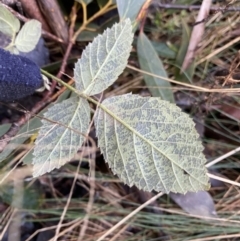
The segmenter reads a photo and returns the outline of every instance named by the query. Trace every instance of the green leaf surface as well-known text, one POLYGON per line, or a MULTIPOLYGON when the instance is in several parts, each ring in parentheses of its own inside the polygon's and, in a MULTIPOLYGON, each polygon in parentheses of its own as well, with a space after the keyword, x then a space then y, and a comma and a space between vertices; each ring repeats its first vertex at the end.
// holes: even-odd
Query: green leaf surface
POLYGON ((160 76, 160 78, 155 77, 148 75, 144 75, 144 79, 147 86, 148 86, 149 90, 154 97, 160 97, 165 100, 167 100, 171 102, 174 102, 174 97, 171 88, 171 84, 167 81, 161 79, 161 76, 166 78, 168 77, 163 65, 150 41, 144 33, 141 33, 138 38, 137 46, 137 50, 139 62, 142 70, 152 73, 152 74, 160 76))
POLYGON ((33 153, 34 149, 32 149, 28 151, 21 160, 23 164, 30 165, 31 165, 34 157, 33 153))
POLYGON ((132 20, 130 21, 135 21, 137 16, 143 5, 146 1, 147 0, 117 0, 117 6, 119 15, 121 19, 129 18, 132 20))
POLYGON ((77 40, 78 42, 91 41, 99 34, 98 31, 93 31, 85 30, 83 31, 78 35, 77 40))
POLYGON ((98 5, 101 10, 108 2, 111 2, 111 4, 116 4, 116 0, 97 0, 98 5))
POLYGON ((181 67, 183 63, 188 48, 189 42, 191 36, 191 32, 189 27, 186 22, 182 20, 183 29, 181 43, 176 59, 176 64, 178 67, 176 70, 175 79, 176 79, 181 82, 184 82, 191 83, 192 77, 194 75, 195 69, 195 61, 193 61, 191 65, 182 73, 181 71, 181 67))
POLYGON ((111 27, 116 23, 120 21, 118 14, 116 13, 117 14, 113 14, 112 16, 102 23, 99 29, 99 32, 102 33, 103 33, 105 29, 109 28, 113 28, 111 27))
POLYGON ((127 94, 126 95, 113 97, 104 100, 102 104, 104 108, 98 109, 94 119, 98 140, 98 144, 113 173, 118 175, 120 179, 130 186, 135 185, 140 189, 148 191, 154 190, 169 193, 170 191, 178 193, 185 193, 188 191, 195 191, 207 189, 209 188, 208 178, 205 166, 206 159, 202 153, 203 148, 199 140, 199 136, 194 127, 195 125, 193 121, 175 105, 163 100, 159 98, 149 97, 142 97, 137 95, 127 94))
POLYGON ((88 45, 84 51, 83 51, 81 59, 76 63, 74 71, 74 76, 76 84, 76 89, 90 96, 100 93, 113 83, 122 72, 126 66, 127 62, 131 49, 131 45, 133 38, 132 28, 131 23, 129 19, 114 25, 111 29, 105 30, 103 34, 96 37, 92 43, 88 45))
MULTIPOLYGON (((83 41, 94 41, 92 40, 104 31, 99 31, 100 26, 94 23, 89 23, 86 27, 86 29, 80 32, 80 33, 77 37, 76 41, 80 42, 83 41)), ((76 25, 76 29, 80 28, 81 24, 82 23, 77 23, 76 25)))
POLYGON ((79 148, 83 143, 85 138, 84 135, 87 131, 90 121, 90 109, 89 105, 87 101, 81 98, 77 97, 73 97, 66 100, 49 108, 47 112, 44 115, 45 119, 42 121, 43 125, 39 132, 39 135, 36 140, 36 145, 34 150, 33 169, 33 176, 36 177, 44 174, 47 172, 49 172, 55 168, 59 168, 67 162, 71 160, 77 152, 79 148))
POLYGON ((166 43, 160 42, 151 41, 151 43, 158 55, 161 57, 172 59, 175 59, 176 57, 176 52, 175 52, 171 49, 170 49, 166 43))
POLYGON ((102 8, 107 4, 109 0, 97 0, 98 5, 100 9, 102 8))
POLYGON ((9 184, 0 185, 0 191, 1 201, 10 205, 13 207, 23 209, 29 210, 32 209, 39 209, 41 203, 44 196, 44 192, 42 191, 40 187, 35 184, 27 187, 27 184, 24 185, 23 190, 21 189, 24 192, 20 192, 16 191, 16 187, 11 183, 7 183, 9 184))
POLYGON ((12 37, 15 34, 19 31, 20 27, 20 23, 18 19, 8 10, 3 6, 0 3, 0 32, 1 32, 7 35, 12 37))
POLYGON ((23 26, 17 36, 15 42, 16 47, 19 51, 24 52, 29 52, 33 50, 37 44, 40 38, 41 34, 41 24, 39 21, 35 20, 31 20, 26 23, 23 26))
POLYGON ((93 1, 94 0, 81 0, 83 1, 79 0, 74 0, 80 3, 80 5, 82 1, 83 2, 87 5, 93 1))
POLYGON ((36 117, 32 119, 20 129, 16 136, 11 140, 0 154, 0 162, 4 161, 11 153, 17 149, 19 145, 23 143, 35 133, 39 130, 38 129, 41 125, 40 119, 37 117, 36 117))
POLYGON ((0 126, 0 137, 4 135, 10 128, 12 124, 6 123, 8 124, 4 124, 0 126))

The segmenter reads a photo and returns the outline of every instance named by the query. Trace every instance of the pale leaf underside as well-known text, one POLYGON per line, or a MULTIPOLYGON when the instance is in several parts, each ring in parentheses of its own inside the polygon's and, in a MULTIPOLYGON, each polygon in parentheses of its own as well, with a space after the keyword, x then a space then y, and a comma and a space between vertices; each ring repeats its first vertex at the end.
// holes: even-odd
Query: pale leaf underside
POLYGON ((12 36, 13 34, 18 32, 20 28, 20 23, 19 21, 11 12, 1 5, 0 6, 0 32, 1 32, 9 36, 12 36))
POLYGON ((59 168, 67 162, 71 160, 77 152, 81 146, 85 139, 84 134, 86 134, 89 125, 90 119, 90 109, 89 105, 87 101, 81 98, 77 97, 73 97, 51 107, 43 116, 49 120, 42 120, 43 124, 36 141, 36 145, 34 150, 33 169, 33 176, 35 177, 43 174, 49 172, 55 168, 59 168))
POLYGON ((80 60, 76 63, 74 71, 74 77, 76 84, 76 89, 90 96, 100 93, 113 83, 122 72, 126 66, 129 55, 131 50, 131 46, 133 38, 132 28, 131 23, 129 19, 128 19, 117 24, 114 24, 112 28, 105 30, 103 34, 95 38, 93 42, 89 44, 83 52, 80 60))
POLYGON ((122 96, 112 97, 104 100, 102 104, 115 115, 115 117, 99 108, 95 117, 95 123, 99 146, 105 158, 113 172, 119 176, 125 183, 131 186, 135 185, 140 189, 148 191, 156 190, 167 193, 171 192, 185 193, 188 191, 196 191, 210 188, 209 187, 207 172, 205 166, 206 159, 202 153, 203 148, 198 135, 194 127, 195 125, 193 121, 175 105, 157 98, 144 97, 128 94, 122 96))
POLYGON ((29 52, 33 50, 36 46, 40 38, 41 34, 41 24, 39 21, 35 20, 31 20, 27 22, 26 22, 21 29, 16 38, 15 44, 18 50, 22 52, 29 52))

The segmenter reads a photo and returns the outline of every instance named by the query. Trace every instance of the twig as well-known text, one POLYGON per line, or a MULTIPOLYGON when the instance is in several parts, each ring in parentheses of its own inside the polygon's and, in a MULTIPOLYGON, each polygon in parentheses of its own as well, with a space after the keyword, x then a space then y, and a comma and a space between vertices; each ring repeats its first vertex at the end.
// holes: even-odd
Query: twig
MULTIPOLYGON (((138 72, 146 75, 151 76, 158 78, 160 78, 171 83, 172 83, 187 87, 192 91, 196 91, 212 93, 238 93, 240 92, 240 88, 228 88, 224 89, 224 88, 215 89, 207 88, 190 84, 178 81, 168 78, 154 74, 150 73, 151 72, 144 71, 140 69, 130 65, 127 65, 127 68, 131 69, 138 72)), ((240 36, 239 39, 240 41, 240 36)))
MULTIPOLYGON (((191 64, 193 61, 195 57, 195 55, 194 57, 197 48, 201 40, 204 33, 204 29, 205 25, 203 24, 197 24, 199 25, 195 25, 192 31, 190 40, 188 46, 187 52, 184 59, 183 64, 182 62, 181 72, 185 71, 191 64)), ((203 0, 202 3, 201 8, 199 12, 197 17, 196 22, 199 22, 203 20, 201 19, 205 19, 208 17, 211 5, 211 0, 203 0)), ((181 40, 184 41, 186 40, 181 40)))
MULTIPOLYGON (((1 3, 0 4, 2 5, 6 8, 15 16, 20 20, 25 23, 26 21, 27 23, 30 19, 27 18, 20 14, 16 11, 12 9, 12 8, 5 4, 1 3)), ((63 40, 48 32, 42 29, 42 35, 51 39, 55 41, 60 43, 64 43, 64 41, 63 40)))
POLYGON ((225 45, 220 47, 217 49, 216 49, 212 52, 203 58, 199 60, 196 64, 197 65, 198 65, 205 61, 210 59, 221 52, 228 48, 234 44, 240 41, 240 36, 239 36, 234 39, 230 41, 225 45))
POLYGON ((64 43, 64 41, 63 40, 48 32, 42 29, 42 35, 46 37, 47 38, 51 39, 59 43, 64 43))
POLYGON ((63 73, 65 72, 65 69, 67 64, 67 60, 69 56, 74 43, 72 40, 74 32, 74 28, 77 17, 77 2, 75 2, 72 8, 71 17, 71 23, 69 29, 69 39, 67 48, 62 61, 61 67, 57 75, 58 78, 61 78, 63 73))
POLYGON ((63 58, 62 64, 60 70, 57 75, 58 78, 61 78, 62 75, 65 71, 66 66, 68 57, 69 57, 71 50, 79 34, 85 29, 88 24, 107 11, 110 10, 111 1, 109 0, 107 4, 100 10, 98 12, 88 19, 87 18, 87 11, 86 4, 84 1, 80 1, 83 11, 83 22, 82 24, 76 32, 74 34, 74 28, 77 16, 77 2, 74 3, 71 14, 71 24, 69 30, 69 42, 67 48, 67 49, 63 58))
POLYGON ((240 187, 240 183, 234 181, 224 178, 223 178, 219 176, 214 175, 210 173, 207 173, 208 176, 213 179, 221 181, 225 183, 227 183, 235 186, 240 187))
MULTIPOLYGON (((89 181, 90 186, 89 195, 89 199, 86 210, 86 214, 84 218, 83 219, 83 224, 77 240, 78 241, 84 240, 84 236, 87 229, 88 224, 90 215, 92 208, 94 200, 95 188, 95 168, 96 154, 94 151, 93 158, 89 158, 90 172, 90 177, 88 181, 89 181)), ((93 121, 96 114, 96 111, 88 128, 87 132, 87 136, 89 135, 91 128, 92 124, 93 126, 93 121)), ((96 148, 96 144, 93 140, 89 139, 91 142, 91 146, 95 148, 96 148)), ((99 103, 101 101, 100 99, 99 103)), ((101 97, 102 99, 102 96, 101 97)))
POLYGON ((240 147, 237 147, 237 148, 231 151, 230 151, 227 153, 221 156, 210 162, 205 165, 207 168, 212 166, 221 161, 229 157, 230 156, 231 156, 240 151, 240 147))
MULTIPOLYGON (((50 231, 50 230, 54 231, 57 227, 57 225, 52 225, 52 226, 39 229, 38 229, 25 240, 26 241, 32 241, 35 236, 40 233, 46 231, 50 231)), ((70 226, 72 228, 73 225, 78 226, 80 225, 80 220, 81 222, 80 218, 78 218, 66 223, 63 223, 61 226, 63 227, 61 228, 70 226)))
MULTIPOLYGON (((109 10, 113 8, 110 8, 111 2, 111 0, 109 0, 107 4, 100 10, 91 17, 85 22, 84 21, 80 28, 76 31, 73 38, 73 42, 75 42, 79 34, 85 29, 87 25, 98 17, 105 13, 109 10)), ((83 9, 87 9, 84 6, 86 5, 84 1, 82 0, 81 1, 81 3, 83 7, 83 9)), ((86 16, 87 13, 86 12, 82 13, 86 16)), ((84 17, 84 18, 85 20, 86 18, 84 17)))
MULTIPOLYGON (((188 11, 199 10, 201 7, 201 5, 183 5, 171 4, 167 4, 157 3, 159 4, 154 4, 155 7, 163 9, 167 9, 182 10, 190 10, 188 11)), ((222 7, 212 6, 210 9, 210 11, 216 11, 220 12, 221 11, 228 12, 233 11, 235 12, 240 11, 240 7, 231 7, 225 8, 227 7, 222 7)))
MULTIPOLYGON (((89 198, 88 203, 86 209, 86 214, 84 218, 83 217, 83 222, 81 230, 79 234, 78 241, 84 240, 84 236, 87 229, 88 224, 90 216, 94 201, 95 189, 95 165, 96 157, 96 153, 95 151, 93 158, 89 158, 90 170, 90 177, 88 181, 89 181, 90 187, 89 194, 89 198)), ((94 141, 91 141, 92 145, 96 147, 96 145, 94 141)), ((90 130, 89 128, 88 135, 90 130)))

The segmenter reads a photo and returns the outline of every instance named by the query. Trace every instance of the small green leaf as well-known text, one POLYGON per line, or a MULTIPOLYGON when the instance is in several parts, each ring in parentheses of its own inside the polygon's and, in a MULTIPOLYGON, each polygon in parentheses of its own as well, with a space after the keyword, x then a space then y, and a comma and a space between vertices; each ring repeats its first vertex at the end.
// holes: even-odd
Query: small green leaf
POLYGON ((148 86, 149 90, 154 97, 160 97, 165 100, 167 100, 171 102, 174 102, 174 97, 171 88, 171 84, 167 81, 161 79, 161 76, 166 78, 168 77, 163 65, 150 41, 144 33, 143 32, 139 35, 137 45, 137 50, 139 62, 142 70, 149 72, 156 75, 160 76, 159 78, 148 75, 144 75, 144 79, 147 86, 148 86))
POLYGON ((110 28, 115 24, 115 23, 120 21, 119 18, 118 14, 115 14, 113 15, 101 24, 100 29, 99 27, 99 32, 102 33, 105 29, 110 28))
POLYGON ((116 4, 116 0, 97 0, 98 5, 101 10, 108 2, 111 2, 111 4, 116 4))
POLYGON ((21 29, 16 38, 15 43, 17 49, 22 52, 29 52, 33 50, 37 44, 40 38, 41 34, 41 24, 39 21, 35 20, 31 20, 24 24, 24 25, 21 29))
POLYGON ((107 4, 109 0, 97 0, 98 5, 100 9, 102 8, 107 4))
POLYGON ((39 135, 36 141, 36 145, 34 150, 33 169, 33 176, 36 177, 44 174, 47 172, 49 172, 55 168, 59 168, 67 162, 71 160, 77 152, 79 147, 83 144, 85 138, 84 135, 87 131, 90 120, 90 109, 89 105, 87 101, 81 98, 77 97, 73 97, 66 100, 49 108, 47 112, 44 115, 45 119, 42 121, 43 125, 40 130, 39 135))
POLYGON ((24 185, 23 190, 21 189, 24 192, 19 192, 13 184, 8 182, 7 184, 1 185, 0 186, 0 191, 1 201, 10 205, 16 208, 24 209, 28 210, 33 209, 39 209, 41 203, 44 196, 44 192, 43 191, 40 187, 36 185, 36 183, 30 186, 27 186, 27 184, 24 185))
POLYGON ((87 5, 93 1, 94 0, 74 0, 80 3, 80 5, 82 1, 83 2, 87 5))
POLYGON ((11 125, 12 124, 2 124, 4 125, 0 125, 0 138, 2 136, 10 129, 11 125))
POLYGON ((129 18, 132 20, 130 21, 135 21, 137 16, 143 5, 146 1, 147 0, 117 0, 117 6, 119 15, 121 19, 129 18))
POLYGON ((105 30, 103 34, 96 37, 92 43, 88 45, 86 49, 82 52, 82 58, 76 63, 74 71, 74 77, 76 84, 76 89, 90 96, 100 93, 113 83, 122 72, 126 66, 127 62, 131 49, 131 45, 133 38, 132 28, 131 23, 129 19, 114 25, 111 29, 105 30))
POLYGON ((176 70, 175 79, 176 79, 181 82, 184 82, 191 83, 192 77, 194 75, 195 69, 195 61, 193 61, 191 65, 182 73, 181 71, 181 67, 183 63, 188 47, 190 38, 191 36, 191 32, 189 27, 186 22, 182 20, 182 26, 183 24, 182 33, 181 46, 180 46, 176 59, 176 64, 178 68, 176 70))
POLYGON ((37 117, 35 117, 32 119, 20 129, 16 136, 12 139, 0 154, 0 162, 4 161, 11 153, 17 149, 19 145, 23 143, 29 138, 37 131, 40 126, 40 119, 37 117))
POLYGON ((207 189, 209 188, 208 178, 205 165, 206 159, 202 153, 203 148, 201 143, 193 121, 175 105, 163 100, 159 98, 149 97, 143 97, 136 95, 127 94, 127 95, 112 97, 104 100, 102 104, 104 107, 98 109, 94 120, 99 147, 114 174, 118 175, 120 179, 130 186, 135 185, 140 189, 148 191, 156 190, 167 193, 171 192, 185 193, 188 191, 195 191, 207 189))
POLYGON ((18 19, 8 10, 4 7, 4 6, 0 5, 0 32, 1 32, 7 35, 12 37, 15 34, 19 31, 20 27, 20 23, 18 19))
POLYGON ((176 52, 175 52, 171 49, 170 49, 166 43, 160 42, 151 41, 151 43, 155 50, 158 54, 161 57, 171 59, 175 59, 176 57, 176 52))
MULTIPOLYGON (((98 36, 98 34, 100 34, 104 31, 100 32, 99 30, 100 26, 94 23, 90 23, 86 26, 86 30, 80 31, 82 32, 78 35, 76 40, 79 41, 89 41, 87 42, 93 41, 94 38, 98 36)), ((79 24, 75 27, 80 27, 80 24, 79 24)))
POLYGON ((33 153, 34 149, 30 149, 32 150, 29 150, 21 160, 23 164, 30 165, 31 165, 33 158, 34 158, 33 153))
POLYGON ((82 42, 87 41, 91 41, 99 34, 98 31, 93 31, 86 30, 82 31, 79 35, 78 34, 77 41, 82 42))

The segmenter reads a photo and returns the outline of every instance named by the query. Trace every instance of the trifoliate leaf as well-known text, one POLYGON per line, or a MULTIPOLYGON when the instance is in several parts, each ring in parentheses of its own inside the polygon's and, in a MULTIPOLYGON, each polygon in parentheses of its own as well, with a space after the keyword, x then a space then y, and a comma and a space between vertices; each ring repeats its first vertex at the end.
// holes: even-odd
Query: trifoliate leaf
POLYGON ((8 10, 4 7, 5 6, 0 5, 0 32, 1 32, 9 36, 13 36, 13 34, 17 33, 19 31, 20 27, 20 23, 18 19, 8 10))
POLYGON ((16 38, 15 44, 17 49, 22 52, 29 52, 33 50, 37 44, 40 38, 41 34, 41 24, 39 21, 35 20, 31 20, 26 23, 23 26, 18 34, 16 38))
POLYGON ((133 40, 133 36, 131 23, 129 19, 121 22, 113 25, 114 26, 110 29, 105 30, 103 34, 95 38, 93 42, 89 44, 85 50, 83 51, 81 59, 76 63, 74 71, 74 76, 76 84, 76 89, 90 96, 100 93, 113 83, 122 72, 126 66, 127 62, 131 49, 131 44, 133 40))
POLYGON ((90 109, 89 105, 87 101, 81 98, 77 97, 73 97, 51 107, 44 115, 45 119, 42 121, 43 125, 40 130, 39 135, 36 141, 36 145, 34 150, 33 169, 33 176, 36 177, 52 170, 60 167, 72 159, 78 150, 81 146, 85 139, 84 134, 86 134, 90 120, 90 109))
POLYGON ((159 98, 148 97, 144 98, 136 95, 127 94, 127 95, 112 97, 104 100, 102 104, 105 108, 99 108, 94 119, 99 146, 105 158, 113 172, 118 175, 120 179, 130 186, 135 185, 140 189, 148 191, 156 190, 167 193, 171 192, 185 193, 188 191, 197 191, 209 188, 208 179, 205 166, 206 159, 202 153, 203 148, 199 139, 198 134, 194 127, 194 123, 187 114, 183 113, 177 106, 159 98))

